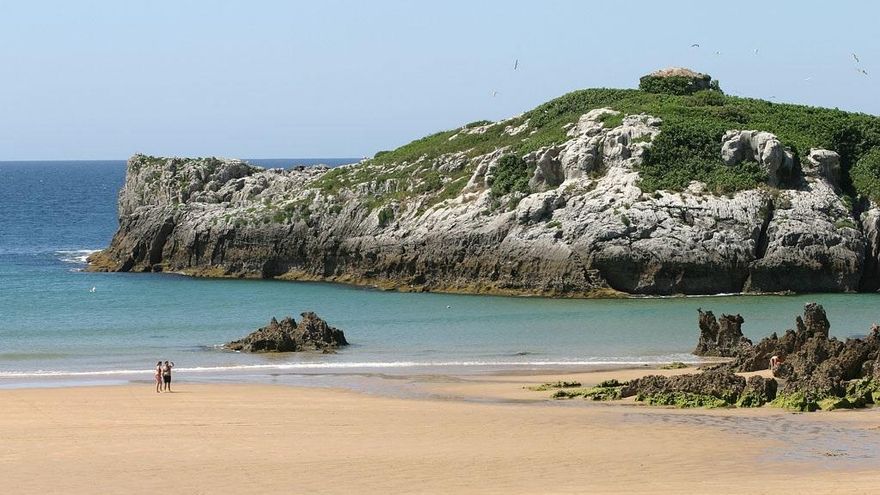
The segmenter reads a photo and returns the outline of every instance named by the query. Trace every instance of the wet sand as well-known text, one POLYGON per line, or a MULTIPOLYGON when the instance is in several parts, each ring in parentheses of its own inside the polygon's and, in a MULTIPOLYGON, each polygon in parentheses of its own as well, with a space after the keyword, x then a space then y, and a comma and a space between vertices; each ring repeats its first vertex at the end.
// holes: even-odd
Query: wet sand
POLYGON ((0 390, 0 465, 5 493, 436 493, 775 493, 808 490, 813 493, 873 493, 879 485, 880 409, 796 415, 769 408, 754 410, 678 410, 646 407, 627 402, 611 405, 578 400, 550 401, 547 392, 531 392, 523 386, 571 378, 588 385, 612 377, 623 379, 647 373, 642 369, 566 374, 414 377, 411 382, 424 396, 417 398, 398 398, 343 390, 260 385, 178 383, 176 393, 157 395, 149 384, 96 387, 0 390))

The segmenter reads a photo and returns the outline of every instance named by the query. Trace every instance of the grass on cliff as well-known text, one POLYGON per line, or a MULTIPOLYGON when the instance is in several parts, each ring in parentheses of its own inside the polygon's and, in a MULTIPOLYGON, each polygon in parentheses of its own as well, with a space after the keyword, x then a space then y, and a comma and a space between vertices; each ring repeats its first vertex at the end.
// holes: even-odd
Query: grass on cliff
MULTIPOLYGON (((767 179, 757 163, 744 163, 734 167, 725 166, 720 159, 721 136, 729 129, 755 129, 773 133, 799 157, 806 156, 810 148, 825 148, 839 152, 842 160, 842 184, 845 192, 880 198, 880 117, 801 105, 780 104, 762 100, 724 95, 721 91, 706 90, 687 95, 661 94, 629 89, 588 89, 570 93, 550 101, 518 117, 495 124, 476 122, 465 128, 439 132, 377 156, 363 165, 330 171, 318 184, 323 189, 332 192, 366 183, 397 179, 393 193, 383 192, 380 200, 405 199, 415 194, 423 183, 422 192, 437 193, 453 180, 453 173, 436 171, 433 161, 444 154, 461 153, 466 164, 457 171, 456 180, 474 170, 468 159, 504 147, 511 155, 520 156, 545 146, 566 141, 566 126, 575 122, 583 114, 596 108, 609 107, 626 114, 646 113, 663 119, 661 130, 640 169, 642 189, 649 192, 657 189, 682 190, 693 180, 705 181, 711 191, 721 194, 752 188, 767 179), (505 131, 529 122, 526 131, 513 135, 505 131), (856 166, 866 156, 865 164, 856 166)), ((507 178, 504 189, 519 190, 532 170, 519 166, 513 176, 507 178)))

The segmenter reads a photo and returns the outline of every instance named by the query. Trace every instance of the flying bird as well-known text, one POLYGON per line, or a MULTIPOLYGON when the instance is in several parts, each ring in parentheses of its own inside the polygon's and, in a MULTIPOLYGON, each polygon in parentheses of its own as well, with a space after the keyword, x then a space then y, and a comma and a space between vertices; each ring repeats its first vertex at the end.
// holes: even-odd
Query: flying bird
POLYGON ((496 97, 499 93, 498 91, 494 90, 493 90, 491 94, 493 96, 491 97, 496 97))
POLYGON ((860 60, 858 56, 854 53, 852 53, 852 56, 857 63, 860 63, 860 60))
POLYGON ((753 51, 755 55, 757 55, 759 50, 758 48, 755 48, 753 51))
POLYGON ((518 59, 516 59, 515 62, 513 69, 513 70, 517 70, 518 66, 518 59))
POLYGON ((97 292, 96 291, 96 287, 93 286, 89 291, 91 293, 97 292))
POLYGON ((864 69, 861 69, 857 68, 856 70, 862 74, 866 76, 868 76, 868 72, 864 69))
POLYGON ((701 45, 697 43, 693 43, 695 44, 689 45, 693 48, 699 48, 700 46, 701 45))
POLYGON ((715 51, 715 55, 720 55, 723 53, 720 51, 715 51))
POLYGON ((806 81, 810 81, 812 78, 812 76, 808 76, 810 77, 807 77, 803 80, 806 81))

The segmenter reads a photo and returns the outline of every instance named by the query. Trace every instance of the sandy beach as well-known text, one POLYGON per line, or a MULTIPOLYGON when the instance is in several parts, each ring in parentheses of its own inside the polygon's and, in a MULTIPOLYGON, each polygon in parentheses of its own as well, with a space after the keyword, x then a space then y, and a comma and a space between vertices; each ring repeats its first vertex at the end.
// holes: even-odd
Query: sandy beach
POLYGON ((556 375, 494 375, 452 380, 442 377, 424 381, 424 389, 432 398, 393 398, 342 390, 263 385, 178 383, 175 393, 157 395, 149 385, 0 390, 0 469, 4 473, 3 493, 432 493, 776 493, 810 489, 814 493, 870 493, 878 487, 877 450, 880 446, 880 410, 796 415, 777 410, 675 410, 634 405, 547 400, 547 394, 523 389, 525 385, 560 379, 577 379, 588 385, 611 376, 625 378, 645 373, 644 369, 556 375))

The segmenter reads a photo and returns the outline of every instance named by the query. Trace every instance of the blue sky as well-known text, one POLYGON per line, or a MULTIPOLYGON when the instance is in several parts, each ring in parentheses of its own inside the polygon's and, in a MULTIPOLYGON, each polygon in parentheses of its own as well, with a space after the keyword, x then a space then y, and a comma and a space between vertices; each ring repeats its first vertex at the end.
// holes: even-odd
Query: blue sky
POLYGON ((571 90, 592 87, 634 87, 642 74, 667 66, 685 66, 714 75, 728 93, 880 114, 880 47, 876 36, 880 4, 873 2, 716 2, 458 1, 436 2, 390 1, 86 1, 0 1, 0 160, 55 159, 123 159, 138 151, 158 155, 252 157, 357 157, 398 146, 424 135, 480 119, 496 119, 515 115, 571 90), (867 77, 855 71, 857 65, 870 73, 867 77))

